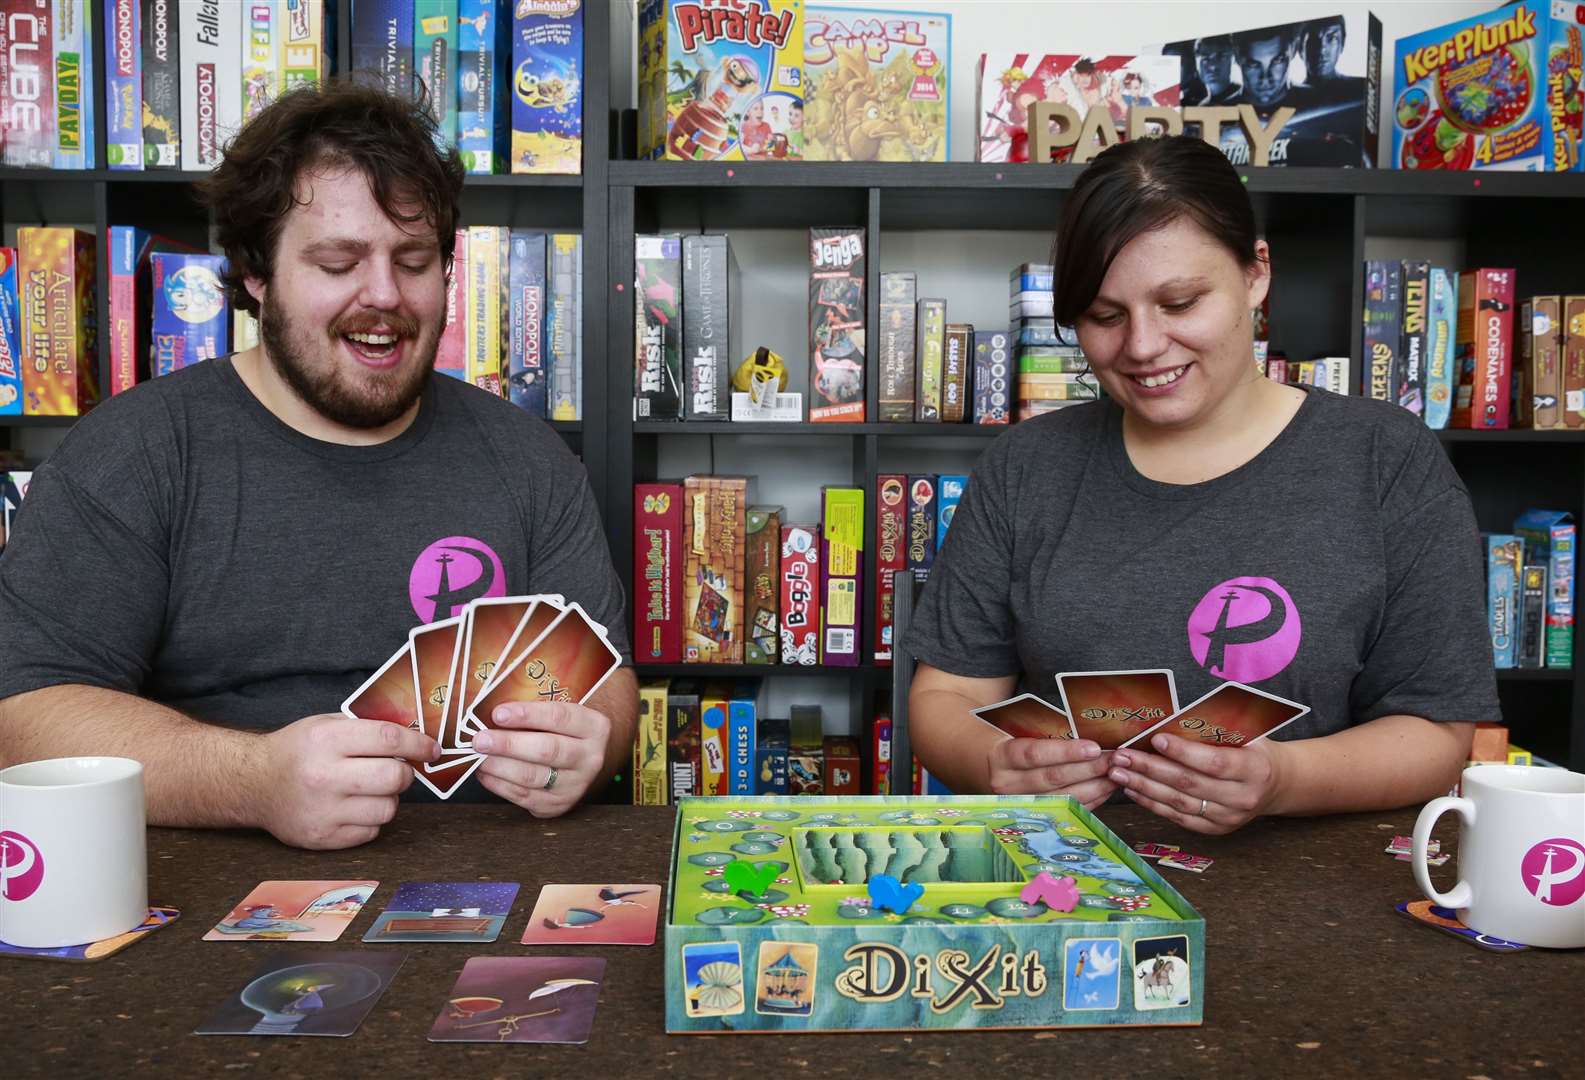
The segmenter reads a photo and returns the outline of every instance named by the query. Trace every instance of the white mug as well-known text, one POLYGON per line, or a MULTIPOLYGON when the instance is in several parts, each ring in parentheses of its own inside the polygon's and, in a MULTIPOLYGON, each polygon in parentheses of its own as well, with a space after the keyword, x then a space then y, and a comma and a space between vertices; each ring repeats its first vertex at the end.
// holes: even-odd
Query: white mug
POLYGON ((1413 832, 1412 867, 1418 886, 1433 903, 1456 911, 1459 919, 1475 932, 1537 947, 1566 948, 1585 947, 1585 774, 1530 766, 1478 765, 1467 768, 1462 775, 1462 796, 1435 798, 1420 813, 1413 832), (1436 820, 1448 810, 1462 818, 1458 851, 1459 881, 1449 893, 1440 893, 1431 883, 1427 862, 1427 843, 1436 820))
POLYGON ((29 762, 0 770, 0 941, 26 948, 52 948, 83 944, 123 934, 142 923, 147 916, 145 808, 142 764, 134 760, 114 757, 76 757, 29 762))

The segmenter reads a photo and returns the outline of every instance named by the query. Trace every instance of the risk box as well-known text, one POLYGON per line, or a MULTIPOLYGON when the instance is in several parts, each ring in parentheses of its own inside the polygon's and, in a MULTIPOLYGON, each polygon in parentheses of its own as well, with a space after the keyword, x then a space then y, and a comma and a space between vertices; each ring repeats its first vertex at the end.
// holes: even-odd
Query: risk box
POLYGON ((876 478, 877 505, 876 536, 878 571, 876 586, 876 629, 874 658, 877 665, 889 665, 892 661, 895 609, 895 574, 907 568, 906 538, 907 534, 907 513, 905 503, 906 476, 894 474, 883 474, 876 478))
POLYGON ((863 422, 865 418, 865 302, 864 291, 865 269, 864 230, 859 228, 814 228, 809 229, 810 268, 809 291, 811 422, 863 422))
POLYGON ((950 141, 951 15, 817 6, 810 4, 804 10, 804 91, 809 106, 803 127, 805 159, 817 161, 947 161, 950 141))
POLYGON ((1438 430, 1446 428, 1449 422, 1456 383, 1455 340, 1457 309, 1456 277, 1443 268, 1432 266, 1429 278, 1428 338, 1426 368, 1426 423, 1430 428, 1438 430))
POLYGON ((1562 303, 1563 358, 1562 365, 1563 405, 1563 426, 1570 429, 1585 427, 1585 296, 1563 296, 1562 303))
POLYGON ((511 173, 577 174, 581 172, 584 50, 583 0, 513 0, 512 9, 511 173))
POLYGON ((1364 396, 1371 399, 1393 401, 1394 374, 1397 369, 1401 337, 1402 300, 1401 295, 1401 264, 1388 260, 1370 260, 1365 265, 1365 291, 1363 309, 1363 351, 1365 370, 1364 396))
POLYGON ((684 540, 686 556, 683 600, 683 663, 742 663, 744 624, 745 521, 747 506, 747 478, 726 476, 689 476, 684 483, 684 540))
POLYGON ((785 511, 780 506, 759 506, 748 509, 746 520, 746 565, 745 662, 751 664, 777 664, 780 652, 780 634, 778 620, 778 605, 781 589, 781 525, 785 511))
POLYGON ((1458 381, 1450 424, 1453 428, 1502 429, 1509 427, 1510 411, 1514 292, 1514 273, 1513 269, 1472 269, 1460 273, 1456 342, 1458 381))
POLYGON ((182 122, 181 36, 179 29, 177 0, 136 0, 140 7, 141 77, 141 114, 143 165, 147 170, 181 168, 182 122))
POLYGON ((915 581, 921 584, 926 580, 934 560, 936 548, 935 533, 937 522, 937 489, 935 475, 915 475, 907 477, 907 569, 915 571, 915 581))
POLYGON ((667 733, 667 770, 670 800, 675 805, 684 798, 701 794, 701 686, 694 680, 673 680, 666 701, 667 733))
POLYGON ((636 280, 635 291, 637 338, 636 342, 634 420, 667 420, 680 418, 682 378, 679 297, 681 293, 681 241, 677 235, 641 236, 635 237, 636 280))
POLYGON ((818 664, 820 611, 819 593, 822 560, 819 528, 784 524, 781 533, 780 605, 781 663, 785 665, 814 666, 818 664))
POLYGON ((1069 796, 836 796, 814 805, 791 795, 685 801, 678 806, 669 877, 664 951, 667 1032, 697 1034, 1195 1025, 1202 1022, 1206 987, 1205 920, 1159 873, 1089 811, 1069 796), (1070 912, 1020 895, 1039 873, 1072 880, 1078 900, 1070 912), (734 861, 777 871, 763 892, 733 889, 721 871, 734 861), (906 881, 924 889, 916 898, 897 898, 898 913, 879 905, 884 892, 876 877, 910 866, 906 881))
POLYGON ((968 481, 967 475, 943 475, 938 476, 937 522, 935 546, 938 553, 944 544, 947 533, 961 500, 968 481))
POLYGON ((977 331, 973 335, 973 373, 972 384, 973 406, 972 419, 975 424, 1008 424, 1011 400, 1011 380, 1010 371, 1011 355, 1010 336, 1004 331, 977 331))
POLYGON ((858 742, 849 736, 825 736, 823 741, 824 793, 829 796, 857 796, 863 794, 861 778, 862 760, 858 742))
POLYGON ((509 235, 508 284, 508 307, 509 329, 506 388, 511 402, 531 415, 548 419, 549 409, 546 349, 548 244, 546 234, 512 228, 509 235))
POLYGON ((153 300, 151 313, 152 371, 155 376, 165 375, 196 363, 223 355, 229 350, 228 302, 220 276, 226 266, 224 256, 201 254, 182 254, 157 252, 151 255, 151 280, 153 300))
POLYGON ((674 483, 641 483, 634 486, 634 575, 632 588, 634 625, 633 644, 635 659, 645 663, 680 663, 682 658, 682 559, 684 548, 684 487, 674 483))
POLYGON ((546 347, 549 418, 558 421, 574 421, 582 419, 583 359, 582 330, 583 278, 583 236, 573 233, 557 233, 550 236, 547 277, 549 319, 546 331, 546 347))
POLYGON ((742 353, 739 346, 741 297, 738 286, 739 271, 727 235, 688 235, 682 239, 682 318, 681 353, 686 390, 681 407, 684 420, 721 421, 730 420, 730 392, 732 369, 742 353))
POLYGON ((821 646, 821 663, 827 666, 846 667, 859 666, 861 659, 862 591, 864 531, 864 491, 860 488, 827 486, 822 489, 821 646))
POLYGON ((973 327, 968 324, 951 323, 946 325, 944 334, 941 420, 945 423, 960 423, 965 419, 968 396, 968 379, 971 357, 973 327))
POLYGON ((1518 353, 1514 376, 1513 422, 1516 427, 1546 430, 1562 428, 1562 376, 1561 366, 1563 343, 1562 298, 1558 296, 1537 296, 1525 300, 1521 307, 1518 329, 1518 353))
POLYGON ((1393 166, 1406 169, 1495 169, 1537 171, 1572 171, 1581 168, 1579 148, 1582 131, 1581 36, 1585 15, 1576 3, 1559 0, 1528 0, 1396 40, 1393 85, 1393 166))
POLYGON ((1426 358, 1429 344, 1427 320, 1429 305, 1429 263, 1422 261, 1405 261, 1401 264, 1403 309, 1399 357, 1401 362, 1394 374, 1393 391, 1395 403, 1417 415, 1423 415, 1426 374, 1426 358))
POLYGON ((638 150, 641 157, 691 161, 800 159, 804 134, 803 0, 641 0, 638 9, 638 150))
POLYGON ((917 301, 915 337, 918 361, 918 396, 915 419, 920 422, 937 422, 941 421, 943 364, 946 302, 942 299, 924 298, 917 301))
POLYGON ((668 801, 666 707, 669 683, 663 679, 647 681, 640 685, 638 728, 634 749, 633 778, 633 805, 666 805, 668 801))
POLYGON ((879 319, 880 323, 879 357, 880 361, 879 418, 881 422, 913 422, 915 409, 915 308, 917 300, 917 275, 912 272, 885 272, 880 275, 879 319))
POLYGON ((1547 582, 1545 628, 1544 663, 1549 668, 1572 668, 1577 542, 1576 526, 1570 513, 1528 509, 1515 520, 1514 532, 1522 540, 1525 564, 1545 565, 1547 582))
MULTIPOLYGON (((1088 57, 1077 54, 1043 54, 1022 52, 981 54, 976 72, 976 115, 980 118, 975 160, 986 162, 1026 162, 1030 160, 1029 108, 1038 102, 1063 102, 1074 108, 1082 118, 1089 108, 1103 105, 1111 110, 1117 130, 1126 130, 1128 108, 1136 105, 1175 108, 1180 104, 1180 65, 1176 57, 1117 55, 1088 57)), ((1063 147, 1052 158, 1064 162, 1072 157, 1072 147, 1063 147)))
POLYGON ((21 370, 21 337, 17 258, 16 249, 0 247, 0 416, 22 415, 24 394, 21 370))
POLYGON ((1516 536, 1508 534, 1488 534, 1486 538, 1487 566, 1487 610, 1488 628, 1496 668, 1502 669, 1515 667, 1520 571, 1522 564, 1521 540, 1516 536))
POLYGON ((67 227, 26 227, 17 229, 17 274, 24 415, 78 416, 97 401, 97 304, 95 242, 91 234, 67 227))

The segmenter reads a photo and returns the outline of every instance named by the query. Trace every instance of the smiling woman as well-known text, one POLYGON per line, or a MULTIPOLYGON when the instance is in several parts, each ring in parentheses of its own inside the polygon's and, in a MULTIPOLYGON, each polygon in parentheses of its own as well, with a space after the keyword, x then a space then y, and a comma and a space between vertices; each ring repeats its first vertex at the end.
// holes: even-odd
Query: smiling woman
MULTIPOLYGON (((1473 723, 1500 716, 1486 632, 1478 536, 1468 496, 1433 435, 1413 415, 1388 404, 1281 385, 1262 378, 1253 361, 1251 313, 1273 284, 1270 257, 1240 178, 1221 153, 1196 138, 1134 140, 1103 152, 1080 176, 1063 210, 1057 238, 1054 307, 1058 322, 1070 323, 1108 397, 1019 424, 989 448, 972 476, 903 643, 920 662, 909 699, 913 746, 921 763, 956 792, 1065 792, 1093 807, 1119 792, 1186 828, 1227 833, 1257 816, 1384 808, 1422 800, 1450 787, 1466 757, 1473 723), (1056 701, 1056 673, 1171 669, 1179 702, 1197 702, 1226 681, 1311 707, 1271 737, 1241 745, 1159 733, 1124 750, 1127 723, 1083 727, 1108 716, 1075 716, 1078 739, 1011 738, 968 713, 1026 690, 1056 701)), ((1194 713, 1178 731, 1214 731, 1194 713)))

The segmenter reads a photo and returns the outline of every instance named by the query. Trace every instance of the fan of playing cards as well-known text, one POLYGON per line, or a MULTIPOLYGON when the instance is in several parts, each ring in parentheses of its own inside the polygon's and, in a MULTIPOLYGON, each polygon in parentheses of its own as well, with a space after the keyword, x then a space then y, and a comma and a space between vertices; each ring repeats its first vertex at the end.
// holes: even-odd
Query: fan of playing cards
POLYGON ((1056 678, 1064 709, 1057 708, 1031 693, 973 710, 976 716, 1015 737, 1089 739, 1105 750, 1122 749, 1162 729, 1192 741, 1234 747, 1245 746, 1264 738, 1311 711, 1309 707, 1236 682, 1226 682, 1180 710, 1171 669, 1059 673, 1056 678))
POLYGON ((583 704, 620 665, 620 653, 608 642, 606 628, 590 619, 577 603, 567 603, 560 594, 478 599, 468 604, 462 615, 413 628, 408 641, 341 705, 347 716, 398 723, 423 732, 439 742, 442 756, 435 762, 411 762, 418 780, 443 800, 455 793, 484 759, 473 750, 473 735, 493 725, 494 709, 507 702, 562 701, 583 704))

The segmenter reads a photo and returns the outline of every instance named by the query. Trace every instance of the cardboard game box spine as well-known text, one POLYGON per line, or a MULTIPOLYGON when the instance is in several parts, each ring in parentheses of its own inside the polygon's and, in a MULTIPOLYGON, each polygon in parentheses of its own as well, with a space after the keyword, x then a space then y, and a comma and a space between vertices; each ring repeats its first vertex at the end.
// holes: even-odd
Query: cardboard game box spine
POLYGON ((907 568, 915 573, 916 580, 921 584, 926 581, 934 559, 936 549, 935 534, 937 514, 937 481, 934 475, 912 475, 907 478, 907 568))
MULTIPOLYGON (((57 106, 56 140, 53 159, 55 169, 93 169, 96 165, 96 113, 95 96, 98 84, 95 77, 93 36, 98 10, 85 0, 54 0, 54 17, 52 28, 54 51, 54 75, 57 106)), ((106 59, 113 59, 114 39, 106 39, 106 59)))
POLYGON ((24 415, 79 416, 96 400, 97 327, 96 323, 95 242, 93 235, 68 227, 24 227, 16 230, 24 415))
MULTIPOLYGON (((20 297, 18 291, 17 249, 0 247, 0 416, 22 415, 24 396, 21 367, 20 297)), ((0 536, 0 547, 5 542, 0 536)))
POLYGON ((243 4, 218 0, 179 0, 181 120, 180 159, 184 171, 208 171, 220 162, 224 146, 240 127, 242 112, 242 95, 236 67, 241 48, 243 4))
POLYGON ((941 419, 945 423, 960 423, 965 419, 969 388, 968 384, 973 334, 973 327, 968 324, 953 323, 946 325, 944 333, 941 419))
POLYGON ((547 375, 550 419, 557 421, 573 421, 582 419, 583 353, 582 347, 583 239, 580 234, 558 233, 550 237, 548 277, 549 317, 546 334, 547 375))
POLYGON ((672 420, 681 418, 682 371, 679 297, 682 289, 681 242, 677 235, 635 236, 635 385, 634 420, 672 420))
POLYGON ((509 334, 507 386, 510 400, 530 415, 548 419, 548 400, 545 349, 548 302, 547 291, 547 235, 513 228, 509 234, 509 334))
MULTIPOLYGON (((284 11, 282 49, 282 90, 292 90, 304 85, 313 86, 322 84, 327 72, 326 56, 327 50, 325 11, 325 0, 281 0, 284 11)), ((455 83, 453 79, 451 97, 455 99, 455 83)))
POLYGON ((916 343, 918 359, 918 395, 916 418, 918 422, 937 422, 941 421, 943 364, 946 301, 941 299, 925 298, 917 302, 916 343))
POLYGON ((140 119, 142 133, 143 167, 147 169, 177 169, 181 167, 182 124, 182 96, 181 35, 177 0, 138 0, 139 6, 142 73, 140 119))
POLYGON ((746 680, 735 686, 728 704, 728 793, 734 795, 753 795, 758 793, 755 768, 757 755, 757 701, 759 685, 757 681, 746 680))
POLYGON ((877 715, 871 719, 869 727, 869 751, 865 790, 867 795, 890 795, 891 738, 892 720, 884 715, 877 715))
POLYGON ((511 99, 511 173, 577 174, 581 173, 584 55, 584 5, 563 0, 518 0, 513 4, 512 47, 508 95, 511 99))
POLYGON ((1488 588, 1487 601, 1488 626, 1496 669, 1506 669, 1515 667, 1515 638, 1518 622, 1519 578, 1521 563, 1521 543, 1518 537, 1510 534, 1489 534, 1486 539, 1488 588))
POLYGON ((497 92, 507 77, 506 64, 511 55, 509 7, 492 0, 459 0, 458 73, 458 145, 467 173, 488 174, 503 171, 508 125, 506 96, 497 92))
POLYGON ((633 801, 635 805, 668 805, 667 742, 667 724, 666 711, 669 683, 663 679, 643 682, 640 686, 638 728, 634 749, 633 776, 633 801))
POLYGON ((1456 334, 1459 378, 1450 424, 1451 428, 1507 429, 1510 421, 1514 300, 1514 270, 1483 268, 1459 273, 1459 302, 1456 334))
POLYGON ((781 664, 796 666, 817 666, 820 614, 819 593, 822 561, 819 529, 796 525, 783 525, 781 535, 781 589, 780 604, 781 664))
POLYGON ((1577 543, 1576 527, 1569 513, 1543 510, 1530 510, 1521 514, 1515 522, 1514 531, 1523 541, 1523 558, 1526 563, 1545 564, 1547 570, 1546 619, 1544 661, 1548 668, 1571 668, 1573 660, 1573 639, 1577 543))
POLYGON ((413 69, 419 84, 423 87, 431 116, 436 124, 435 143, 443 152, 457 141, 457 72, 459 28, 457 0, 415 0, 413 38, 413 69))
POLYGON ((151 291, 153 299, 151 315, 152 374, 160 376, 224 354, 229 350, 228 306, 218 277, 226 264, 223 256, 202 254, 176 254, 157 252, 151 255, 151 291), (179 312, 172 306, 185 297, 185 309, 179 312))
POLYGON ((140 0, 107 0, 105 7, 106 61, 105 116, 107 167, 113 170, 141 170, 143 166, 142 123, 142 58, 140 38, 140 0))
POLYGON ((917 275, 912 272, 887 272, 880 275, 879 318, 880 322, 879 357, 880 361, 879 420, 883 422, 913 422, 915 412, 915 312, 917 301, 917 275))
POLYGON ((1428 351, 1429 277, 1430 265, 1423 261, 1404 261, 1401 265, 1402 296, 1403 310, 1399 356, 1400 360, 1393 383, 1394 400, 1402 407, 1417 415, 1423 415, 1426 378, 1426 359, 1428 351))
POLYGON ((1364 396, 1371 399, 1389 401, 1393 400, 1394 375, 1398 368, 1398 351, 1400 346, 1401 298, 1401 266, 1395 261, 1373 260, 1366 263, 1363 315, 1364 396))
POLYGON ((876 665, 891 665, 894 642, 895 574, 907 567, 906 539, 907 533, 907 515, 905 503, 906 476, 896 474, 883 474, 876 477, 877 506, 876 537, 878 573, 876 584, 876 629, 874 658, 876 665))
POLYGON ((862 757, 857 741, 847 736, 826 736, 823 741, 823 774, 825 795, 862 795, 862 757))
POLYGON ((740 359, 738 267, 726 235, 686 235, 682 241, 682 307, 681 358, 686 389, 681 406, 684 420, 729 421, 732 366, 740 359))
POLYGON ((1563 342, 1561 317, 1563 299, 1558 296, 1538 296, 1523 301, 1518 324, 1518 353, 1514 379, 1514 426, 1550 431, 1561 427, 1562 402, 1561 357, 1563 342))
POLYGON ((281 84, 281 54, 282 34, 279 19, 285 13, 282 5, 268 0, 245 0, 243 16, 244 21, 239 63, 240 73, 241 116, 243 125, 250 121, 278 96, 281 84))
POLYGON ((632 585, 634 628, 633 647, 635 659, 642 663, 680 663, 682 658, 682 629, 681 624, 684 487, 673 483, 642 483, 634 485, 634 576, 632 585))
POLYGON ((469 226, 468 231, 465 301, 465 378, 467 382, 497 396, 501 396, 501 261, 502 257, 501 228, 494 226, 469 226))
POLYGON ((969 478, 965 475, 943 475, 937 478, 938 503, 935 546, 938 553, 945 542, 946 536, 966 487, 969 478))
POLYGON ((675 680, 671 684, 667 699, 667 761, 670 801, 675 803, 681 798, 701 794, 700 772, 701 768, 701 689, 698 683, 690 680, 675 680))
POLYGON ((730 692, 727 686, 718 682, 705 684, 700 703, 701 740, 700 751, 700 795, 720 797, 727 794, 728 770, 728 748, 727 744, 730 692))
POLYGON ((786 795, 788 788, 787 762, 789 737, 789 721, 784 718, 773 718, 760 716, 756 738, 756 793, 763 795, 786 795))
POLYGON ((821 661, 825 666, 854 667, 861 663, 862 590, 864 519, 864 492, 861 488, 823 487, 822 492, 821 661))
POLYGON ((1005 331, 975 331, 973 338, 973 408, 972 419, 975 424, 1009 424, 1011 397, 1010 365, 1011 357, 1010 337, 1005 331))
POLYGON ((778 603, 780 595, 781 529, 785 511, 780 507, 763 506, 749 508, 746 519, 746 564, 745 663, 773 665, 779 662, 780 642, 778 603))
POLYGON ((455 234, 452 268, 447 280, 446 295, 446 324, 438 343, 434 367, 436 372, 464 381, 467 379, 467 307, 466 303, 468 232, 466 228, 458 228, 455 234))
POLYGON ((1527 563, 1521 568, 1520 603, 1516 667, 1530 669, 1538 669, 1544 666, 1546 581, 1546 565, 1527 563))
POLYGON ((383 90, 393 95, 411 98, 415 91, 413 76, 413 42, 415 23, 415 0, 358 0, 352 20, 352 62, 354 70, 377 73, 383 90))
POLYGON ((138 298, 140 280, 147 289, 150 234, 131 226, 111 226, 109 241, 109 315, 108 340, 110 359, 109 393, 113 396, 147 378, 149 330, 146 320, 140 318, 138 298))
POLYGON ((824 793, 823 739, 823 720, 821 708, 817 705, 791 705, 788 767, 790 795, 819 795, 824 793))
POLYGON ((7 0, 0 7, 0 73, 0 127, 0 165, 53 168, 57 141, 53 33, 54 12, 51 6, 38 0, 7 0))
POLYGON ((809 360, 810 398, 809 421, 814 422, 863 422, 865 418, 865 254, 863 229, 814 227, 809 230, 809 360))
POLYGON ((1562 297, 1562 322, 1563 348, 1561 364, 1562 378, 1562 427, 1573 430, 1585 427, 1585 294, 1562 297))
POLYGON ((1457 312, 1457 295, 1456 278, 1443 268, 1432 266, 1429 277, 1429 299, 1426 374, 1425 417, 1428 427, 1437 430, 1445 429, 1449 422, 1456 383, 1455 340, 1457 312))
POLYGON ((684 543, 687 563, 684 571, 683 656, 684 663, 743 663, 744 544, 747 502, 747 479, 742 477, 690 476, 684 482, 684 543))

